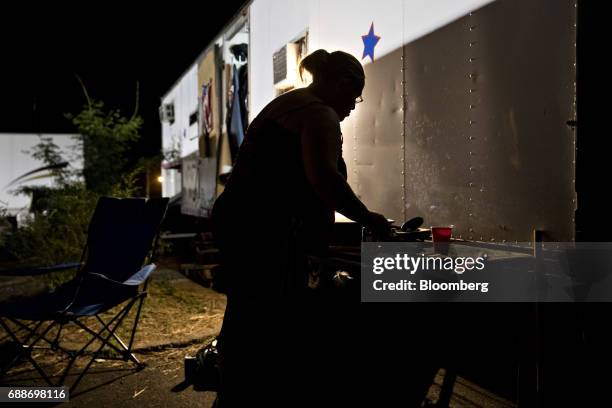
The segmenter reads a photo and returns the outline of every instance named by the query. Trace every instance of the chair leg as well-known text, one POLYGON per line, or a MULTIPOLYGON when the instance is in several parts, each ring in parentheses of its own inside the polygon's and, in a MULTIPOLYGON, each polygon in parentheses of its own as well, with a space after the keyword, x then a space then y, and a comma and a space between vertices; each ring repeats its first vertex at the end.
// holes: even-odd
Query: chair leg
MULTIPOLYGON (((74 320, 74 323, 87 332, 93 337, 87 345, 91 344, 94 340, 99 339, 105 330, 110 331, 111 330, 102 323, 102 329, 98 332, 93 331, 93 330, 86 326, 78 320, 74 320)), ((123 354, 123 351, 121 350, 116 346, 109 342, 108 345, 110 347, 114 350, 119 354, 123 354)))
MULTIPOLYGON (((32 345, 36 343, 43 336, 48 332, 53 325, 52 322, 45 330, 31 345, 23 344, 8 326, 4 320, 5 319, 0 318, 0 324, 3 328, 9 335, 21 348, 21 350, 28 360, 50 386, 53 386, 54 384, 45 372, 36 361, 32 358, 31 353, 32 345)), ((14 359, 13 364, 17 361, 14 359)))
POLYGON ((59 327, 55 337, 51 345, 51 346, 53 350, 57 350, 59 347, 59 341, 64 324, 65 323, 59 323, 59 327))
MULTIPOLYGON (((71 355, 71 351, 67 350, 60 346, 58 342, 50 340, 46 338, 46 333, 56 324, 60 324, 56 321, 52 321, 45 331, 44 330, 43 335, 39 335, 39 337, 29 344, 31 348, 35 348, 35 344, 40 340, 42 340, 50 344, 51 348, 55 350, 55 349, 60 350, 69 355, 71 355)), ((20 329, 29 332, 29 333, 25 340, 18 342, 22 344, 26 344, 33 336, 37 334, 37 330, 41 327, 44 322, 42 321, 37 324, 33 329, 29 327, 25 324, 16 319, 10 318, 9 319, 12 323, 20 327, 20 329)))
MULTIPOLYGON (((43 340, 51 344, 53 343, 45 337, 48 332, 56 325, 56 321, 51 321, 42 333, 37 336, 31 343, 27 344, 21 341, 13 333, 13 339, 20 344, 24 345, 31 349, 33 349, 37 343, 41 340, 43 340)), ((22 323, 15 319, 9 319, 14 323, 23 327, 27 327, 22 323)), ((32 332, 28 337, 28 341, 36 332, 32 332)), ((3 323, 3 326, 7 331, 8 327, 3 323)), ((38 324, 36 328, 41 327, 38 324)), ((32 329, 27 328, 30 330, 32 329)))
MULTIPOLYGON (((19 329, 20 330, 15 333, 16 335, 22 330, 28 333, 28 336, 24 339, 23 343, 27 343, 30 339, 38 330, 42 325, 44 321, 40 321, 34 326, 36 327, 32 328, 24 324, 22 328, 21 325, 19 329)), ((11 321, 15 322, 12 318, 11 321)))
MULTIPOLYGON (((85 368, 78 377, 70 388, 70 393, 72 394, 74 390, 97 357, 101 351, 107 344, 117 328, 119 327, 133 305, 136 300, 132 300, 127 306, 112 319, 108 326, 110 326, 115 319, 120 316, 108 335, 104 339, 99 338, 102 343, 96 351, 88 363, 85 368)), ((101 333, 105 330, 103 329, 101 333)))
MULTIPOLYGON (((146 292, 142 292, 139 302, 135 319, 133 327, 127 352, 135 359, 135 358, 131 352, 132 347, 134 340, 137 328, 143 303, 146 296, 146 292)), ((141 364, 138 361, 137 364, 141 364)))
MULTIPOLYGON (((117 351, 122 354, 125 361, 132 360, 135 364, 140 365, 140 361, 130 352, 130 348, 123 342, 123 340, 114 333, 112 333, 112 336, 119 344, 124 350, 120 350, 116 347, 110 343, 107 344, 112 347, 117 351)), ((110 330, 102 319, 97 315, 96 316, 105 329, 110 332, 110 330)))
MULTIPOLYGON (((71 392, 75 389, 91 366, 102 350, 107 345, 124 356, 124 360, 132 360, 140 369, 143 365, 131 351, 146 291, 134 298, 106 324, 99 316, 95 316, 103 326, 98 332, 92 330, 76 319, 71 320, 77 325, 89 333, 92 337, 78 352, 71 352, 59 346, 59 341, 64 321, 52 321, 39 335, 37 332, 44 322, 38 322, 33 329, 17 320, 10 319, 19 329, 28 332, 26 341, 30 341, 35 336, 30 344, 24 344, 9 327, 5 321, 0 317, 0 324, 8 334, 12 340, 21 347, 22 355, 26 356, 28 360, 36 370, 50 386, 59 386, 63 385, 76 359, 97 339, 102 343, 79 376, 70 388, 71 392), (42 340, 50 344, 52 349, 58 349, 68 353, 71 358, 64 370, 58 383, 54 384, 51 379, 31 355, 31 350, 42 340), (134 324, 131 332, 129 345, 125 344, 116 333, 118 329, 137 301, 139 302, 134 324), (52 341, 46 337, 49 332, 57 324, 61 324, 52 341), (122 350, 110 342, 114 338, 123 350, 122 350)), ((6 370, 0 371, 0 375, 9 369, 18 359, 17 357, 6 370)))
POLYGON ((15 344, 19 345, 19 352, 14 356, 12 360, 3 366, 0 370, 0 375, 4 375, 20 358, 22 355, 23 348, 23 344, 19 340, 14 332, 9 328, 4 319, 0 317, 0 326, 2 326, 5 331, 15 344))
POLYGON ((13 340, 15 342, 19 344, 21 344, 21 343, 14 333, 8 326, 2 317, 0 317, 0 324, 7 333, 13 340))
MULTIPOLYGON (((97 337, 95 335, 96 333, 94 332, 94 336, 80 349, 75 353, 74 354, 64 369, 62 373, 62 375, 59 382, 60 385, 63 385, 69 373, 69 372, 77 358, 87 349, 87 347, 95 341, 97 337)), ((75 320, 75 322, 79 323, 81 322, 79 322, 75 320)), ((81 326, 79 327, 83 327, 85 326, 81 326)))
MULTIPOLYGON (((91 334, 90 340, 79 350, 75 353, 73 357, 69 362, 64 370, 60 381, 60 385, 63 385, 72 366, 78 357, 96 340, 101 340, 101 335, 108 328, 104 327, 97 333, 93 331, 76 319, 74 319, 73 322, 86 331, 91 334)), ((125 309, 118 313, 113 317, 109 323, 110 326, 115 320, 119 318, 125 309)), ((120 352, 117 348, 109 344, 111 346, 115 348, 119 352, 120 352)), ((75 388, 76 382, 71 389, 75 388)))

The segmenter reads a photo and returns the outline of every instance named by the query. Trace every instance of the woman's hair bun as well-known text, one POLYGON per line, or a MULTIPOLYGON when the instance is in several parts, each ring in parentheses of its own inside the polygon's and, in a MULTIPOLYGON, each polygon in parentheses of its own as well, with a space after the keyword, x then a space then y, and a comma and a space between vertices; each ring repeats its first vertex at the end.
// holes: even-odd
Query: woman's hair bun
POLYGON ((315 51, 307 56, 300 62, 299 69, 300 78, 304 79, 303 78, 303 71, 306 70, 312 75, 314 80, 320 79, 325 76, 326 69, 329 62, 330 54, 326 50, 320 49, 315 51))
POLYGON ((299 66, 299 75, 303 79, 303 70, 308 71, 312 76, 315 83, 324 80, 349 80, 362 87, 365 79, 365 74, 361 63, 352 55, 342 51, 335 51, 330 53, 323 49, 319 49, 310 54, 303 59, 299 66))

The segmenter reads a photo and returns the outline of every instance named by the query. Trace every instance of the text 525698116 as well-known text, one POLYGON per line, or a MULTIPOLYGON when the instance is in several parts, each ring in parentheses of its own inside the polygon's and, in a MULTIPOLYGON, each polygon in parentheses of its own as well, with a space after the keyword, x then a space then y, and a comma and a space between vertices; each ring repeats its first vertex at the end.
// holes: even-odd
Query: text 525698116
POLYGON ((0 402, 60 402, 69 400, 69 391, 68 387, 0 387, 0 402))

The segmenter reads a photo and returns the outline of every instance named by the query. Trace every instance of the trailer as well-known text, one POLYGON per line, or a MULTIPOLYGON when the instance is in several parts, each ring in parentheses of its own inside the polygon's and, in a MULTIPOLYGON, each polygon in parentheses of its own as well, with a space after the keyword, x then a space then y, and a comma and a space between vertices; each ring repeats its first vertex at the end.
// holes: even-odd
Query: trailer
MULTIPOLYGON (((298 78, 296 68, 300 58, 317 49, 344 50, 363 62, 366 78, 363 101, 341 125, 349 185, 370 209, 384 214, 399 224, 413 217, 423 217, 427 225, 454 225, 453 236, 493 248, 539 240, 565 242, 606 240, 610 224, 606 202, 601 196, 607 181, 605 170, 610 143, 604 132, 603 71, 593 51, 605 47, 598 31, 605 26, 603 5, 579 0, 472 0, 306 1, 253 0, 243 7, 161 101, 163 147, 181 153, 164 162, 164 195, 183 194, 183 212, 207 217, 230 169, 245 120, 249 122, 275 97, 291 89, 307 85, 298 78), (240 122, 233 114, 236 108, 234 72, 246 65, 231 52, 236 44, 246 44, 247 82, 238 86, 240 122), (186 101, 181 98, 187 87, 191 96, 186 101), (246 84, 248 93, 239 94, 246 84)), ((467 336, 484 370, 476 376, 484 383, 496 376, 507 385, 516 380, 521 395, 507 396, 522 406, 536 406, 545 383, 550 393, 563 383, 568 389, 596 365, 602 349, 595 344, 603 336, 596 323, 607 316, 605 308, 580 309, 579 305, 553 305, 549 308, 527 303, 480 306, 432 304, 392 305, 384 313, 395 316, 445 315, 454 310, 466 322, 456 323, 458 337, 467 336), (494 365, 487 356, 495 356, 494 365)))
POLYGON ((344 157, 348 167, 350 185, 368 207, 399 222, 421 215, 429 225, 454 225, 454 235, 462 239, 500 243, 531 240, 533 230, 543 231, 547 240, 575 241, 577 230, 576 148, 577 140, 577 54, 578 6, 575 1, 519 0, 439 0, 433 3, 420 0, 397 0, 381 2, 339 0, 334 2, 253 0, 245 5, 214 41, 204 47, 204 51, 161 100, 163 151, 171 153, 163 163, 163 196, 182 194, 182 212, 207 218, 216 197, 223 191, 223 177, 229 172, 247 125, 271 99, 293 88, 307 85, 297 77, 297 65, 303 56, 318 48, 347 51, 363 62, 367 79, 362 102, 342 124, 344 157))

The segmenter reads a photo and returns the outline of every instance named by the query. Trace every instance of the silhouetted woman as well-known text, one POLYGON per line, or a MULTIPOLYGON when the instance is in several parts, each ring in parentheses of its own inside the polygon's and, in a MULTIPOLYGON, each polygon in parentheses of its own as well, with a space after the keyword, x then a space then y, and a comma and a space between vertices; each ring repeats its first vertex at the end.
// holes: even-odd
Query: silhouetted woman
POLYGON ((305 70, 312 74, 313 82, 310 86, 283 94, 267 105, 250 125, 225 189, 214 205, 213 220, 228 282, 228 303, 220 339, 222 359, 222 379, 221 406, 243 406, 236 401, 245 397, 293 406, 308 399, 314 403, 338 390, 330 383, 345 375, 339 352, 326 353, 334 349, 342 318, 334 308, 313 300, 308 289, 307 254, 325 255, 335 210, 359 223, 383 233, 389 227, 384 216, 370 211, 354 194, 347 182, 346 166, 342 158, 342 141, 340 122, 348 116, 360 100, 365 81, 364 71, 358 60, 346 52, 317 50, 300 63, 300 74, 305 70))

